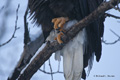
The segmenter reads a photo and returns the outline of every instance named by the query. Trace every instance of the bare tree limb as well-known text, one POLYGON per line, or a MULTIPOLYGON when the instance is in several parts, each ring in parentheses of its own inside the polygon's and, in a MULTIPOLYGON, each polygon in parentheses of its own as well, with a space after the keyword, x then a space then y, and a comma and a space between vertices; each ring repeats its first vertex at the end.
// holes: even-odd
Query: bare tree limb
MULTIPOLYGON (((52 54, 54 52, 58 50, 62 49, 63 45, 60 45, 56 42, 58 41, 55 41, 51 43, 47 43, 43 50, 40 52, 39 53, 32 61, 20 76, 18 79, 19 80, 30 80, 30 79, 37 70, 43 65, 45 61, 49 59, 49 58, 52 54)), ((111 6, 111 4, 115 6, 116 4, 117 6, 117 1, 119 0, 109 0, 111 1, 107 2, 104 3, 100 6, 92 13, 88 16, 86 17, 82 20, 73 26, 66 34, 66 36, 63 36, 62 39, 64 42, 65 43, 66 43, 70 40, 81 30, 86 26, 90 24, 92 22, 98 18, 103 14, 106 13, 104 12, 114 7, 111 6)))
POLYGON ((18 12, 20 5, 19 3, 17 10, 16 11, 16 15, 15 28, 11 38, 9 40, 2 44, 0 44, 0 48, 1 47, 5 45, 10 42, 13 38, 17 38, 15 36, 16 31, 20 28, 18 27, 17 26, 18 16, 18 12))

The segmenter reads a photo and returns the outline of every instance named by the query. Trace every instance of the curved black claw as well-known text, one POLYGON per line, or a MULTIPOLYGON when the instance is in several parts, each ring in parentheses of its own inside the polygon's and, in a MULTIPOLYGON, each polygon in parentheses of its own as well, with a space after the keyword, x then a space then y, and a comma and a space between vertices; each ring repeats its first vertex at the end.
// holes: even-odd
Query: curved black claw
POLYGON ((60 43, 60 45, 64 46, 65 44, 64 43, 62 37, 61 40, 63 43, 60 43))
POLYGON ((55 30, 60 30, 62 28, 59 27, 55 30))
POLYGON ((60 31, 64 34, 65 34, 65 31, 60 31))
POLYGON ((58 30, 55 31, 58 33, 60 33, 60 31, 58 30))
POLYGON ((60 45, 64 46, 66 44, 62 43, 60 45))
POLYGON ((61 28, 59 26, 56 30, 58 34, 59 33, 61 28))

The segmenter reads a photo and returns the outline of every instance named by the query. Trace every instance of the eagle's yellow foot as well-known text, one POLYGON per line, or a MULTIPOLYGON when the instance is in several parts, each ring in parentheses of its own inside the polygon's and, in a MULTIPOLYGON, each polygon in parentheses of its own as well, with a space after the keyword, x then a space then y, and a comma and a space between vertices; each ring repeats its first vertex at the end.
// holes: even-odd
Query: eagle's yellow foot
POLYGON ((58 34, 56 38, 55 36, 55 40, 57 40, 59 44, 63 44, 63 41, 61 40, 61 36, 65 34, 62 32, 61 32, 59 33, 58 34))
POLYGON ((64 35, 65 30, 64 32, 63 28, 64 24, 69 20, 67 17, 58 17, 60 18, 56 18, 52 19, 52 21, 54 24, 54 29, 58 31, 57 37, 54 39, 57 40, 59 44, 63 44, 63 41, 61 40, 61 36, 64 35))
POLYGON ((52 21, 54 24, 54 29, 57 30, 62 31, 62 29, 64 25, 66 22, 66 21, 70 20, 66 17, 58 17, 60 18, 56 18, 52 19, 52 21))

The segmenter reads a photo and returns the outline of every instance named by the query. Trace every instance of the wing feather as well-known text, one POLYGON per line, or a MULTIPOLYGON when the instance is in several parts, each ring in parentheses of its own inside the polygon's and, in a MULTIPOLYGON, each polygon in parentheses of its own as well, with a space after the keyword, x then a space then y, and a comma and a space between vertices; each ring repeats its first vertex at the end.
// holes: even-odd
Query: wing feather
MULTIPOLYGON (((102 50, 101 39, 103 35, 104 30, 104 26, 103 24, 104 20, 104 16, 100 15, 103 17, 100 17, 100 18, 89 25, 87 25, 91 27, 86 27, 86 34, 87 38, 86 39, 85 45, 84 49, 85 47, 84 56, 84 68, 88 66, 89 71, 91 70, 93 62, 94 56, 95 54, 96 58, 96 61, 99 61, 101 57, 102 50)), ((103 1, 104 0, 79 0, 79 7, 81 7, 76 9, 79 9, 82 14, 82 18, 83 18, 88 15, 96 9, 103 1)), ((83 76, 84 79, 86 75, 84 71, 83 76)))

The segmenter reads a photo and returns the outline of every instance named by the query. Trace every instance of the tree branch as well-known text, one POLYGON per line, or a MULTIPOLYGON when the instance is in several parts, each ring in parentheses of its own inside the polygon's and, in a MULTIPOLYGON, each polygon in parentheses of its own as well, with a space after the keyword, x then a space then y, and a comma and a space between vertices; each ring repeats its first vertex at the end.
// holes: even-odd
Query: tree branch
POLYGON ((53 74, 57 74, 58 73, 62 74, 64 73, 60 71, 52 72, 46 72, 45 70, 39 69, 40 71, 46 74, 51 74, 49 75, 53 74))
POLYGON ((120 19, 120 17, 118 16, 112 15, 114 14, 105 13, 105 16, 112 17, 116 19, 120 19))
MULTIPOLYGON (((4 43, 2 44, 0 44, 0 48, 1 47, 5 45, 10 42, 14 37, 15 39, 15 35, 16 31, 20 28, 18 27, 17 26, 18 16, 18 12, 20 5, 19 3, 17 10, 16 11, 16 17, 15 24, 15 28, 13 33, 10 39, 4 43)), ((3 6, 3 8, 4 8, 4 7, 3 6)))
MULTIPOLYGON (((60 70, 60 60, 58 63, 58 70, 56 72, 52 72, 52 70, 50 70, 50 72, 45 71, 45 69, 43 65, 43 70, 41 69, 38 70, 42 72, 43 72, 43 73, 51 75, 51 78, 54 77, 52 75, 55 74, 59 74, 57 73, 62 74, 64 73, 61 71, 60 70)), ((50 66, 51 66, 50 59, 49 62, 50 66)), ((52 68, 53 67, 51 67, 51 68, 52 68)), ((51 79, 51 80, 52 80, 53 79, 51 79)))
POLYGON ((107 45, 112 45, 120 41, 120 36, 112 30, 110 28, 110 30, 114 35, 118 37, 118 39, 112 42, 106 42, 106 40, 102 40, 103 43, 107 45))
MULTIPOLYGON (((51 63, 49 58, 49 63, 50 71, 51 73, 53 72, 52 69, 51 63)), ((53 74, 51 74, 51 75, 51 80, 53 80, 53 74)))
POLYGON ((20 58, 20 59, 12 73, 13 74, 9 76, 8 79, 9 80, 15 80, 19 77, 20 73, 25 67, 29 62, 30 60, 37 51, 41 46, 44 41, 44 39, 43 34, 40 34, 34 41, 30 41, 29 33, 28 28, 27 18, 26 20, 28 12, 28 8, 27 8, 24 15, 24 27, 25 31, 24 36, 24 49, 20 58))
MULTIPOLYGON (((56 42, 58 41, 55 41, 51 43, 47 43, 46 45, 40 53, 39 51, 39 53, 32 61, 20 76, 18 79, 19 80, 30 80, 30 79, 39 68, 43 65, 45 61, 49 59, 53 52, 54 52, 63 48, 63 45, 60 45, 56 42)), ((112 0, 108 2, 103 3, 101 6, 100 6, 92 13, 88 16, 86 17, 82 20, 73 26, 72 27, 66 34, 66 35, 62 37, 62 41, 63 40, 65 44, 74 37, 75 37, 76 34, 86 26, 90 24, 92 22, 99 18, 101 15, 105 13, 105 11, 109 10, 109 9, 113 8, 111 5, 111 4, 115 6, 116 4, 117 6, 117 0, 112 0)))
POLYGON ((118 5, 120 2, 120 0, 117 0, 117 6, 115 8, 115 6, 111 4, 111 5, 114 9, 119 11, 120 13, 120 7, 118 5))

